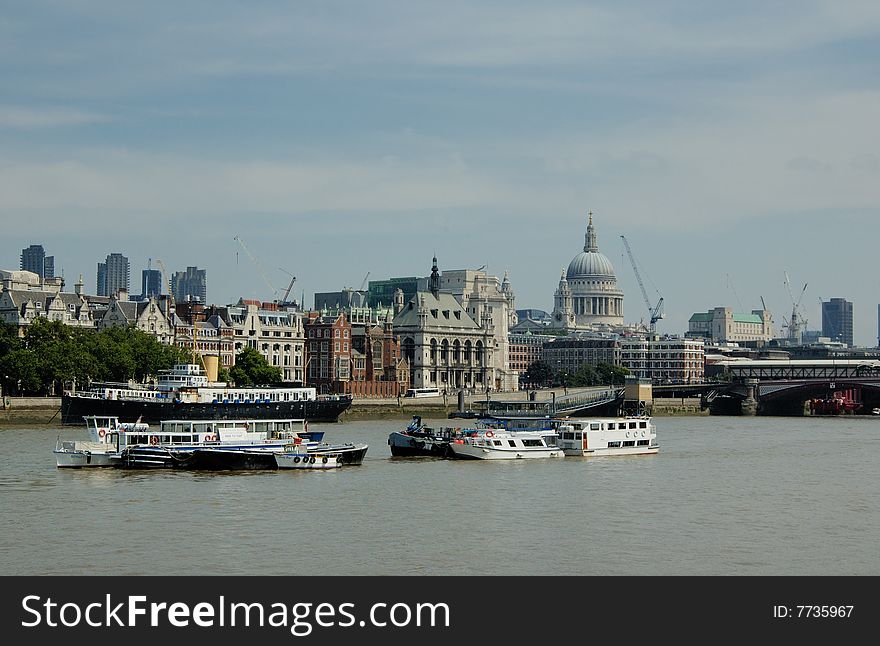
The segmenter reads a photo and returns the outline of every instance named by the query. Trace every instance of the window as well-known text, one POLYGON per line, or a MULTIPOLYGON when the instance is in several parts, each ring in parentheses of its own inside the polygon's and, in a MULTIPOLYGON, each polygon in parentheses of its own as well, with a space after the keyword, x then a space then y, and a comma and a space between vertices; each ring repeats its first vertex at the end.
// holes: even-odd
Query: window
POLYGON ((508 440, 508 443, 510 447, 516 447, 515 441, 513 440, 508 440))
POLYGON ((348 339, 350 336, 350 332, 347 328, 343 333, 343 338, 348 339))
POLYGON ((623 447, 631 447, 635 446, 635 441, 623 441, 622 444, 623 447))
POLYGON ((340 350, 340 342, 338 341, 336 341, 334 345, 334 350, 335 352, 339 352, 340 350))
POLYGON ((497 446, 501 446, 502 444, 501 440, 494 440, 494 445, 497 446))
POLYGON ((337 338, 337 339, 341 337, 341 331, 338 329, 336 329, 335 332, 335 338, 337 338))
POLYGON ((614 430, 616 427, 615 423, 608 423, 607 427, 609 431, 610 430, 614 430))
POLYGON ((621 444, 618 440, 613 442, 608 442, 607 444, 608 448, 619 448, 621 444))
POLYGON ((600 430, 600 424, 598 423, 591 423, 590 426, 590 430, 600 430))
POLYGON ((647 440, 638 440, 637 442, 637 446, 647 446, 649 445, 649 441, 647 440))
POLYGON ((544 446, 540 439, 523 439, 522 442, 523 446, 528 447, 539 447, 544 446))

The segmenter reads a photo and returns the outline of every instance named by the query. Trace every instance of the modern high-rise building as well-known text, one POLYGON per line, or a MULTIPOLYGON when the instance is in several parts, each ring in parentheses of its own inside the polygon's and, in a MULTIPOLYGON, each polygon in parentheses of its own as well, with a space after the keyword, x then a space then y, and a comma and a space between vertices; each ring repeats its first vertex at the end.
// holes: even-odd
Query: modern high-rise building
POLYGON ((29 247, 22 250, 20 258, 20 269, 32 272, 38 275, 42 278, 54 278, 54 256, 46 256, 42 245, 30 245, 29 247))
POLYGON ((146 300, 151 297, 155 297, 162 294, 162 282, 161 271, 156 269, 144 269, 142 272, 142 287, 141 296, 142 300, 146 300))
POLYGON ((172 275, 171 286, 175 302, 197 301, 202 303, 206 303, 206 269, 199 270, 196 266, 187 267, 186 272, 176 272, 172 275))
POLYGON ((843 298, 833 298, 828 301, 822 302, 822 335, 834 341, 842 342, 849 347, 853 347, 853 303, 843 298))
POLYGON ((117 294, 121 289, 130 292, 130 266, 128 258, 119 253, 111 253, 103 263, 98 263, 97 272, 97 296, 112 296, 117 294))

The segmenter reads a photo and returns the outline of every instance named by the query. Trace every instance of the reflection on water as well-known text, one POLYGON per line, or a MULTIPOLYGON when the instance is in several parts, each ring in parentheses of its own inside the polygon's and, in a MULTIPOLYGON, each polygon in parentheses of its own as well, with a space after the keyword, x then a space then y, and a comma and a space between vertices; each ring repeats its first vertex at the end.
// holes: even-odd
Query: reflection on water
POLYGON ((386 435, 408 421, 368 421, 326 426, 328 441, 367 441, 371 447, 362 466, 315 472, 194 473, 173 471, 57 470, 52 454, 58 430, 0 429, 0 509, 4 520, 0 536, 0 574, 555 574, 880 574, 876 537, 880 534, 880 513, 875 501, 875 466, 880 455, 880 419, 656 418, 661 454, 653 456, 495 462, 390 457, 386 435))

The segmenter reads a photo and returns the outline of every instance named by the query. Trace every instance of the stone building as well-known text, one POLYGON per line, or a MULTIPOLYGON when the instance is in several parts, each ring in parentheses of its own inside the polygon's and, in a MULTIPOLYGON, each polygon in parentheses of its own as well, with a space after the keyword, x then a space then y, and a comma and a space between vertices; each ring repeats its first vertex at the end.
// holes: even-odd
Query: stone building
POLYGON ((728 307, 717 307, 704 313, 695 313, 690 317, 688 331, 686 335, 689 338, 699 338, 716 343, 735 342, 769 341, 774 338, 774 334, 771 313, 766 310, 754 310, 749 314, 737 313, 728 307))
POLYGON ((621 363, 633 376, 651 379, 653 383, 697 383, 703 381, 705 369, 704 342, 701 340, 671 337, 651 337, 647 338, 626 338, 620 340, 621 354, 621 363))
POLYGON ((624 325, 623 293, 618 287, 613 265, 607 257, 599 252, 597 236, 590 211, 583 251, 575 256, 563 272, 554 296, 554 308, 552 314, 552 323, 553 327, 570 331, 595 331, 610 330, 624 325))
MULTIPOLYGON (((417 291, 414 297, 404 304, 402 290, 394 296, 396 313, 393 322, 393 329, 400 342, 403 357, 408 360, 410 369, 410 386, 414 388, 433 387, 448 391, 464 388, 481 391, 502 389, 509 372, 506 361, 503 370, 496 367, 495 314, 485 301, 480 302, 479 296, 466 298, 467 308, 450 292, 441 290, 441 280, 435 257, 427 291, 417 291), (475 321, 468 309, 478 317, 475 321)), ((470 293, 464 288, 461 293, 470 293)))
POLYGON ((226 324, 233 328, 234 350, 236 355, 246 347, 254 348, 262 354, 269 364, 281 369, 284 382, 301 384, 305 382, 305 338, 302 313, 291 309, 280 308, 277 304, 252 300, 240 299, 237 304, 220 308, 219 312, 226 324))
POLYGON ((42 279, 35 272, 0 270, 0 320, 18 327, 18 336, 23 336, 26 328, 38 317, 60 322, 73 327, 95 329, 95 309, 83 292, 82 278, 76 285, 74 293, 62 292, 63 282, 61 278, 50 278, 42 279))
POLYGON ((390 319, 380 324, 352 324, 352 378, 348 385, 348 393, 358 397, 395 397, 403 394, 409 385, 409 366, 406 360, 402 358, 399 343, 393 332, 393 325, 390 319))
POLYGON ((533 333, 529 329, 522 333, 509 333, 509 369, 517 374, 518 379, 526 372, 532 363, 541 360, 544 343, 550 342, 558 337, 533 333))
POLYGON ((175 332, 175 344, 179 347, 203 356, 215 356, 219 358, 219 366, 228 370, 235 364, 235 330, 223 317, 224 309, 213 305, 206 306, 193 301, 176 305, 173 321, 175 332))
POLYGON ((107 328, 124 326, 136 328, 153 336, 162 343, 173 344, 175 331, 168 297, 152 298, 145 301, 129 301, 126 290, 119 290, 115 295, 111 296, 108 307, 95 322, 95 326, 99 331, 107 328))
POLYGON ((609 338, 578 336, 557 338, 542 345, 541 360, 548 364, 555 374, 565 373, 574 375, 584 363, 595 366, 601 363, 617 366, 621 365, 621 351, 619 341, 615 338, 609 338))

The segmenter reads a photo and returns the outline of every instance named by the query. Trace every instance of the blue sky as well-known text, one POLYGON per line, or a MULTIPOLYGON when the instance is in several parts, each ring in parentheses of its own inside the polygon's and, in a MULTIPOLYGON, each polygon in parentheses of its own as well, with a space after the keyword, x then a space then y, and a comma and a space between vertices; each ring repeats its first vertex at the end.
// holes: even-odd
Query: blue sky
POLYGON ((232 238, 241 236, 277 289, 283 290, 294 273, 297 294, 359 286, 364 278, 427 274, 433 253, 447 269, 487 265, 492 272, 509 271, 519 307, 550 309, 559 274, 582 246, 587 210, 594 210, 601 249, 615 265, 630 322, 648 316, 619 237, 625 234, 645 274, 664 296, 667 314, 659 329, 681 334, 691 313, 720 305, 752 310, 765 300, 779 328, 792 308, 783 280, 787 270, 796 293, 807 283, 802 303, 811 328, 820 327, 819 300, 842 296, 854 302, 856 343, 876 345, 880 283, 872 271, 880 225, 880 6, 875 2, 427 2, 114 2, 101 0, 37 1, 4 5, 0 19, 0 267, 17 267, 21 247, 41 242, 71 283, 81 272, 93 291, 96 263, 116 250, 131 257, 135 292, 148 258, 161 258, 172 272, 193 264, 208 269, 209 300, 226 303, 243 296, 272 298, 259 270, 232 238))

